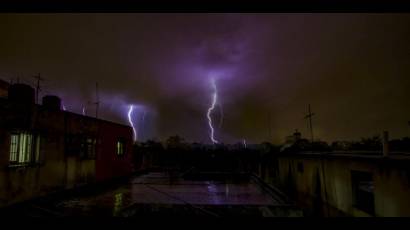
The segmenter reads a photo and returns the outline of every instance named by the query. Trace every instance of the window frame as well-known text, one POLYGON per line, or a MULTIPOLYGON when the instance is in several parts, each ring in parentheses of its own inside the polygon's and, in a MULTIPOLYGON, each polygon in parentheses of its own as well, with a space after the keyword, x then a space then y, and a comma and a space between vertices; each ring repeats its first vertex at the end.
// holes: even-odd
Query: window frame
POLYGON ((10 133, 9 158, 9 166, 15 167, 16 166, 21 166, 32 165, 40 163, 41 138, 40 134, 27 131, 14 131, 10 133))
POLYGON ((97 143, 98 141, 96 137, 94 136, 85 136, 84 138, 83 136, 81 143, 80 158, 83 159, 96 159, 97 151, 97 143))
POLYGON ((94 159, 96 156, 97 142, 96 138, 92 137, 87 137, 86 140, 85 144, 86 146, 86 158, 89 159, 94 159))
POLYGON ((116 155, 119 157, 123 157, 126 153, 126 143, 125 139, 121 138, 119 138, 116 143, 116 155))

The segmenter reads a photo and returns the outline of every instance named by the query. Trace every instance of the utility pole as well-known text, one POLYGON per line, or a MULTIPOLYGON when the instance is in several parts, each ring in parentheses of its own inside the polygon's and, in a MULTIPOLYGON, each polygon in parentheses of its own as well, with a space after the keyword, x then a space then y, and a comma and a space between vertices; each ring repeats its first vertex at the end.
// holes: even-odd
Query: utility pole
POLYGON ((40 81, 42 81, 45 79, 41 78, 40 73, 37 74, 39 75, 33 76, 36 80, 37 78, 36 93, 36 102, 38 105, 39 94, 40 90, 41 92, 40 81))
POLYGON ((316 114, 312 113, 311 112, 311 108, 309 103, 308 108, 308 113, 305 117, 305 119, 309 119, 309 124, 311 135, 311 142, 315 141, 314 140, 313 132, 312 121, 312 116, 316 114))

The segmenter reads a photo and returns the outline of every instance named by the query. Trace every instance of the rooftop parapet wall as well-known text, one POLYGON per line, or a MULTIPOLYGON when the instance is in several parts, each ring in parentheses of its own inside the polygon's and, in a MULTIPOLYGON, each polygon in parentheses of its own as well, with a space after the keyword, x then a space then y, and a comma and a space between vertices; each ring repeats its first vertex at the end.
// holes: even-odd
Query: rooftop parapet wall
POLYGON ((288 194, 293 194, 301 201, 306 201, 312 207, 319 196, 322 203, 321 210, 323 215, 336 215, 334 211, 328 210, 336 210, 347 215, 354 216, 410 216, 410 199, 407 194, 410 194, 410 158, 407 156, 395 156, 391 154, 387 157, 380 155, 329 153, 325 154, 321 153, 300 153, 289 155, 279 155, 275 157, 277 161, 276 166, 272 163, 266 163, 262 166, 261 173, 265 181, 272 183, 277 183, 286 190, 288 194), (367 174, 372 181, 373 211, 364 211, 355 203, 360 202, 355 198, 354 187, 354 176, 357 172, 367 174), (331 207, 326 208, 326 204, 331 207), (277 173, 270 173, 273 171, 277 173))

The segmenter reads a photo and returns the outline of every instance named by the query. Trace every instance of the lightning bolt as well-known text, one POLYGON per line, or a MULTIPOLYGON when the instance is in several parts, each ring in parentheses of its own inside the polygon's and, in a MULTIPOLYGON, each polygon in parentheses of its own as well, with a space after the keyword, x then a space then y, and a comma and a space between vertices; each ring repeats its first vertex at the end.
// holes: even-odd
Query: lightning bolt
POLYGON ((246 140, 244 138, 243 140, 244 148, 247 148, 246 140))
POLYGON ((85 106, 83 106, 82 111, 82 115, 86 116, 84 115, 86 115, 85 110, 85 106))
POLYGON ((63 107, 63 111, 66 111, 66 108, 64 104, 61 106, 63 107))
POLYGON ((128 115, 128 119, 131 126, 133 130, 134 138, 134 143, 137 139, 137 136, 136 129, 132 120, 131 117, 134 107, 135 106, 131 105, 129 107, 128 115))
POLYGON ((219 142, 214 138, 214 130, 212 122, 211 114, 214 109, 217 102, 217 89, 214 78, 213 80, 212 78, 211 82, 214 92, 213 91, 212 102, 211 107, 208 109, 207 114, 208 122, 210 130, 210 138, 214 145, 215 144, 219 142))

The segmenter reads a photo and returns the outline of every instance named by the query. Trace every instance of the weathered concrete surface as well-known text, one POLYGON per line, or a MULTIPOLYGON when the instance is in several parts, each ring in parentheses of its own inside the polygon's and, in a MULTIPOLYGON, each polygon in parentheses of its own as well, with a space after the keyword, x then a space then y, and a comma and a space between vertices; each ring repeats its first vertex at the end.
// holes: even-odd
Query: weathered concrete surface
POLYGON ((20 215, 43 216, 135 216, 151 215, 226 216, 244 215, 249 216, 302 216, 302 211, 286 201, 262 188, 262 186, 248 177, 232 180, 228 179, 216 181, 212 180, 199 180, 185 179, 178 177, 170 177, 164 173, 149 173, 149 174, 133 178, 126 183, 104 191, 96 191, 92 193, 56 200, 46 200, 30 203, 10 209, 9 216, 16 212, 20 215))
POLYGON ((376 216, 385 217, 406 217, 410 216, 410 200, 408 195, 410 191, 410 156, 392 155, 384 158, 381 154, 377 155, 342 154, 330 153, 329 154, 309 153, 304 154, 283 155, 277 156, 275 160, 262 166, 259 175, 268 183, 274 184, 282 188, 289 195, 293 194, 295 199, 305 203, 306 207, 310 209, 316 205, 315 202, 322 206, 311 215, 328 216, 341 216, 346 215, 360 217, 376 216), (355 206, 354 202, 352 184, 352 171, 360 171, 368 173, 372 175, 374 184, 374 213, 367 213, 355 206))
POLYGON ((132 131, 130 127, 65 111, 58 111, 50 110, 41 105, 28 105, 15 103, 0 97, 0 207, 6 206, 55 192, 73 188, 96 182, 108 180, 113 178, 132 174, 132 131), (39 155, 38 160, 19 164, 10 161, 10 152, 11 134, 25 131, 39 138, 39 155), (92 138, 98 140, 95 146, 95 155, 85 156, 86 148, 84 148, 86 138, 92 138), (116 152, 116 144, 119 139, 123 140, 126 146, 124 155, 118 156, 116 152))

